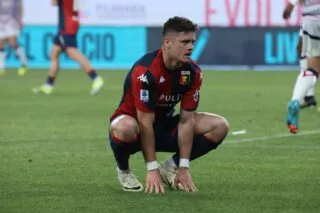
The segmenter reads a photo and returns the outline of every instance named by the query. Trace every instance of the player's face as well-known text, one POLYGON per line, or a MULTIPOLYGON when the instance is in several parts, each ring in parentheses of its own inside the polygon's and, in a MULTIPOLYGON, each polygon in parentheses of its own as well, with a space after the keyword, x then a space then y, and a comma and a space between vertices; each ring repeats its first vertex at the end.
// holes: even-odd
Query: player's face
POLYGON ((173 59, 183 63, 189 62, 190 58, 191 55, 194 48, 194 45, 196 38, 195 32, 178 32, 180 33, 176 33, 175 36, 173 36, 171 41, 169 50, 171 58, 173 59))

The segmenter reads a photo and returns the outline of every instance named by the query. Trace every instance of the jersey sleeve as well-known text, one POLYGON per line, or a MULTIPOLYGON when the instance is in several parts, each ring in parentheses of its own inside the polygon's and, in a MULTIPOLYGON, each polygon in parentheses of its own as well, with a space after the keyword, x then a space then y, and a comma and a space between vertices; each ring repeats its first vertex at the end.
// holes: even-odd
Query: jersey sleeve
POLYGON ((198 68, 196 68, 195 76, 191 86, 189 90, 183 95, 181 103, 181 109, 188 111, 194 111, 197 109, 199 101, 200 95, 200 90, 202 83, 202 77, 201 70, 198 68))
POLYGON ((135 108, 143 112, 149 113, 153 113, 155 111, 156 103, 156 87, 153 75, 146 68, 141 66, 138 66, 133 69, 133 73, 131 77, 133 95, 134 101, 135 108))

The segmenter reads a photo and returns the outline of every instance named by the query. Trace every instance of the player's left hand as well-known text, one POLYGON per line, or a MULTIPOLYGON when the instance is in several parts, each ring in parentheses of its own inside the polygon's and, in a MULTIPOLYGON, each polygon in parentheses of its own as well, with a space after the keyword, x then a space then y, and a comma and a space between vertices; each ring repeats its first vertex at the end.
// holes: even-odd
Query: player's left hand
POLYGON ((147 193, 151 193, 155 192, 156 194, 160 193, 164 193, 164 189, 161 178, 160 174, 159 169, 154 170, 148 171, 146 179, 146 183, 145 192, 147 193))
POLYGON ((193 182, 191 175, 188 168, 179 168, 177 171, 177 172, 174 183, 174 188, 176 188, 177 189, 180 185, 184 191, 189 192, 195 192, 198 190, 194 183, 193 182))

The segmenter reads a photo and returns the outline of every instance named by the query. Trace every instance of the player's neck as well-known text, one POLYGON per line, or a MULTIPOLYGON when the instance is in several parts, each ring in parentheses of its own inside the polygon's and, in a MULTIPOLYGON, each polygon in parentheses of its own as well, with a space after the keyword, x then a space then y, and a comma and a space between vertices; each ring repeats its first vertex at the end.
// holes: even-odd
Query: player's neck
POLYGON ((175 70, 182 67, 182 63, 181 63, 176 60, 171 59, 166 52, 162 50, 162 55, 164 66, 169 70, 175 70))

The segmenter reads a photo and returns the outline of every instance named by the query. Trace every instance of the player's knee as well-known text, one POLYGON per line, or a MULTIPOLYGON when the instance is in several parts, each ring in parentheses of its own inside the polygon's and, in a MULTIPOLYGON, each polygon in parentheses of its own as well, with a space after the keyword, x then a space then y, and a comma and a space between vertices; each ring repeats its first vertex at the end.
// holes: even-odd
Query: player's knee
POLYGON ((223 129, 227 132, 229 131, 229 124, 227 120, 225 119, 227 118, 221 117, 220 118, 220 124, 223 129))
POLYGON ((217 128, 218 130, 218 134, 217 134, 219 138, 220 141, 223 140, 228 133, 229 129, 229 124, 227 120, 223 117, 220 117, 218 120, 217 128))
POLYGON ((227 120, 223 117, 222 117, 218 116, 220 117, 213 119, 211 125, 211 129, 207 134, 206 132, 206 137, 210 140, 215 143, 221 143, 228 133, 229 129, 229 124, 227 120))
POLYGON ((112 136, 116 138, 120 141, 126 143, 135 142, 139 133, 139 130, 138 125, 136 121, 132 119, 124 119, 116 125, 112 126, 111 131, 112 136))

